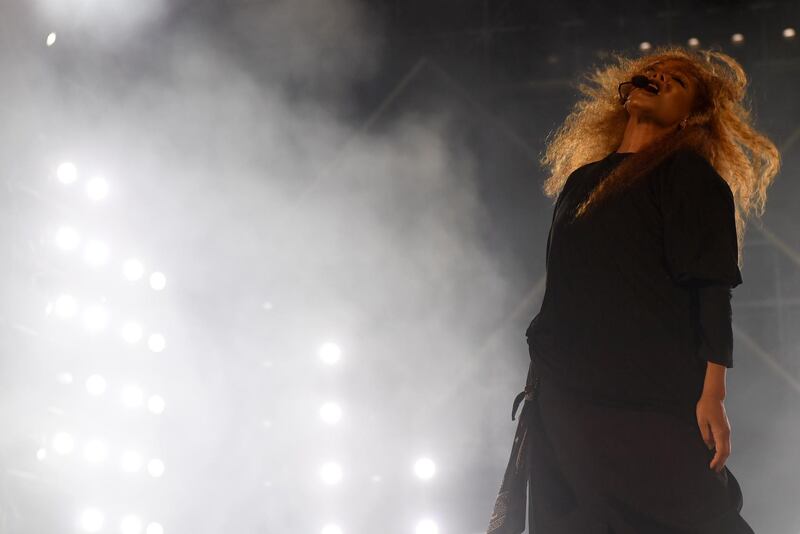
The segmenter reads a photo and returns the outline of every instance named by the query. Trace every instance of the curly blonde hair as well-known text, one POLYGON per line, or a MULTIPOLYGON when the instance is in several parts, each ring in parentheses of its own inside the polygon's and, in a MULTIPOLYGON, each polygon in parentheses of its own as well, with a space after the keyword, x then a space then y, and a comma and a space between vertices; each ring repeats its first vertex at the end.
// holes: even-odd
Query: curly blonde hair
POLYGON ((622 161, 579 207, 575 217, 581 216, 604 199, 654 168, 678 149, 690 149, 704 157, 726 181, 732 191, 736 207, 736 224, 740 267, 742 263, 742 247, 746 221, 751 215, 760 216, 764 213, 768 189, 780 167, 780 155, 774 143, 754 128, 749 107, 745 101, 748 80, 743 68, 735 59, 719 51, 694 51, 679 47, 663 47, 646 56, 635 58, 614 55, 612 63, 587 75, 578 87, 583 96, 576 104, 562 125, 549 140, 541 163, 551 172, 542 189, 549 198, 559 194, 571 172, 585 164, 601 159, 619 148, 628 119, 628 112, 620 102, 617 90, 619 83, 641 73, 656 62, 678 61, 686 72, 698 81, 698 94, 693 111, 684 126, 622 161))

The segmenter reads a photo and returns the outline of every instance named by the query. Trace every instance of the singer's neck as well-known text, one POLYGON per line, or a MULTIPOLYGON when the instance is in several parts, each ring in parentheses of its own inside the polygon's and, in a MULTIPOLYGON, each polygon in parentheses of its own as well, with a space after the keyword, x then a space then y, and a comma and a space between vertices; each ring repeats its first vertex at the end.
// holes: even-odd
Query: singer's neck
POLYGON ((628 121, 624 132, 622 141, 616 152, 638 152, 653 142, 663 137, 671 131, 674 127, 666 127, 651 121, 646 120, 636 115, 631 115, 628 121))

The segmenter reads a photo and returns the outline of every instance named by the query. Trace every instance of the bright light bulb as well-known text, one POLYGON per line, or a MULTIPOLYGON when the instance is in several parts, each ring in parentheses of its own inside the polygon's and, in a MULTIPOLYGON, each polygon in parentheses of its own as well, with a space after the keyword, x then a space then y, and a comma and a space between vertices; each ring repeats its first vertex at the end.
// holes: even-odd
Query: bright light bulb
POLYGON ((136 408, 143 405, 143 393, 140 387, 130 385, 123 388, 121 394, 121 398, 124 405, 129 408, 136 408))
POLYGON ((65 432, 59 432, 54 435, 52 442, 53 451, 60 455, 65 455, 71 453, 74 448, 74 438, 69 434, 65 432))
POLYGON ((692 37, 688 39, 687 43, 690 47, 694 48, 699 47, 700 43, 699 39, 695 37, 692 37))
POLYGON ((159 395, 153 395, 148 398, 147 404, 148 410, 152 413, 157 414, 162 414, 165 408, 165 400, 159 395))
POLYGON ((148 346, 151 351, 158 353, 162 352, 165 348, 166 343, 163 335, 156 333, 149 335, 148 342, 148 346))
POLYGON ((795 29, 791 27, 786 27, 782 32, 783 37, 787 39, 791 39, 795 37, 796 35, 796 31, 795 29))
POLYGON ((424 480, 430 480, 434 475, 436 470, 435 463, 429 458, 419 458, 414 464, 414 471, 417 477, 424 480))
POLYGON ((108 310, 104 307, 100 305, 92 305, 85 308, 83 314, 83 320, 85 328, 91 332, 98 332, 104 329, 108 324, 110 319, 108 310))
POLYGON ((92 267, 98 268, 103 266, 108 262, 110 255, 110 248, 104 243, 97 240, 92 240, 87 242, 84 248, 84 261, 92 267))
POLYGON ((163 461, 159 459, 151 459, 147 465, 147 470, 150 475, 155 478, 158 478, 162 476, 165 470, 165 465, 163 461))
POLYGON ((744 35, 740 33, 734 33, 731 37, 731 39, 732 43, 736 44, 740 44, 744 42, 744 35))
POLYGON ((121 460, 121 467, 123 471, 130 473, 138 472, 142 467, 144 462, 141 454, 133 450, 127 450, 122 453, 121 460))
POLYGON ((57 299, 54 306, 54 310, 56 315, 61 318, 68 319, 74 317, 78 311, 78 303, 76 299, 70 295, 66 294, 62 294, 57 299))
POLYGON ((76 250, 80 243, 80 235, 74 228, 67 226, 62 226, 56 231, 54 239, 56 246, 60 249, 66 251, 76 250))
POLYGON ((69 162, 63 162, 57 167, 56 174, 59 181, 63 184, 67 185, 71 184, 75 182, 77 178, 77 168, 73 163, 69 162))
POLYGON ((341 357, 341 349, 336 343, 330 342, 325 342, 319 349, 318 353, 320 358, 324 363, 329 365, 333 365, 340 361, 341 357))
POLYGON ((142 520, 138 516, 134 515, 128 515, 123 517, 120 524, 120 530, 121 534, 141 534, 143 527, 142 520))
POLYGON ((338 484, 342 480, 343 474, 341 466, 334 462, 327 462, 320 468, 320 477, 325 484, 332 485, 338 484))
POLYGON ((437 523, 430 519, 424 519, 419 521, 415 529, 415 534, 438 534, 439 529, 437 523))
POLYGON ((342 410, 340 406, 336 403, 332 402, 327 402, 321 406, 320 411, 320 416, 325 423, 332 425, 338 423, 342 416, 342 410))
POLYGON ((103 528, 104 522, 104 514, 98 508, 87 508, 81 513, 80 520, 80 525, 83 530, 90 533, 100 532, 103 528))
POLYGON ((47 35, 46 40, 46 46, 50 47, 51 46, 56 42, 57 37, 56 33, 52 32, 47 35))
POLYGON ((96 396, 102 395, 105 391, 107 386, 106 381, 101 375, 97 374, 93 374, 87 378, 85 385, 88 393, 91 395, 96 396))
POLYGON ((93 439, 88 441, 84 446, 84 450, 83 451, 86 461, 93 464, 98 464, 103 462, 107 459, 108 453, 108 447, 104 442, 98 439, 93 439))
POLYGON ((649 51, 652 47, 651 43, 646 41, 640 43, 639 48, 642 51, 649 51))
POLYGON ((135 258, 131 258, 126 260, 123 264, 123 275, 126 279, 130 281, 134 281, 138 280, 143 276, 144 272, 144 267, 141 261, 135 258))
POLYGON ((142 338, 143 334, 143 329, 141 325, 135 322, 129 321, 124 324, 121 331, 122 336, 124 340, 128 343, 133 344, 138 342, 142 338))
POLYGON ((107 197, 109 189, 108 184, 104 178, 100 177, 95 177, 86 182, 86 192, 89 199, 96 202, 102 200, 107 197))
POLYGON ((164 289, 166 285, 166 277, 163 273, 159 272, 155 272, 150 275, 149 279, 150 285, 153 290, 160 291, 164 289))

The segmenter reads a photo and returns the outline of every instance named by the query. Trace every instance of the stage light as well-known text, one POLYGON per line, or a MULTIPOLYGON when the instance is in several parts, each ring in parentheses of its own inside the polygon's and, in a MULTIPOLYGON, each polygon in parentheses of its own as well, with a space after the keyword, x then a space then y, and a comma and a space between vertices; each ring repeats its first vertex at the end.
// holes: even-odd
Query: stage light
POLYGON ((73 375, 68 372, 64 372, 59 374, 57 378, 58 382, 62 384, 67 385, 71 384, 73 381, 73 375))
POLYGON ((36 454, 37 460, 42 461, 44 461, 47 457, 47 450, 43 447, 38 449, 36 454))
POLYGON ((133 321, 129 321, 124 324, 121 331, 122 338, 128 343, 133 344, 138 342, 142 338, 143 334, 143 329, 141 325, 133 321))
POLYGON ((342 411, 341 407, 337 404, 333 402, 327 402, 321 406, 320 411, 320 416, 325 423, 332 425, 338 423, 342 416, 342 411))
POLYGON ((148 339, 148 345, 149 349, 153 352, 159 353, 164 350, 166 345, 164 336, 160 334, 156 333, 150 335, 148 339))
POLYGON ((127 280, 132 281, 137 281, 143 276, 144 272, 144 267, 140 260, 134 258, 126 259, 123 265, 123 275, 127 280))
POLYGON ((649 51, 652 47, 651 43, 646 41, 640 43, 639 48, 642 51, 649 51))
POLYGON ((796 35, 796 31, 795 29, 791 27, 786 27, 782 32, 783 37, 786 39, 793 39, 796 35))
POLYGON ((147 404, 148 410, 152 413, 157 414, 162 414, 165 408, 165 400, 159 395, 153 395, 148 398, 147 404))
POLYGON ((62 184, 69 185, 75 182, 77 178, 77 168, 73 163, 69 162, 63 162, 58 166, 56 171, 56 175, 58 179, 62 184))
POLYGON ((107 196, 109 189, 108 184, 104 178, 100 177, 94 177, 86 182, 86 192, 89 199, 96 202, 102 200, 107 196))
POLYGON ((326 342, 320 347, 318 352, 319 356, 323 363, 330 365, 333 365, 340 361, 341 357, 341 349, 336 343, 330 342, 326 342))
POLYGON ((740 33, 734 33, 731 37, 731 42, 734 44, 740 44, 744 42, 744 35, 740 33))
POLYGON ((85 308, 83 314, 83 320, 85 328, 91 332, 98 332, 104 329, 109 324, 109 313, 103 306, 97 305, 92 305, 85 308))
POLYGON ((700 43, 699 39, 695 37, 692 37, 688 39, 687 43, 690 47, 695 48, 699 47, 700 43))
POLYGON ((436 469, 435 464, 430 458, 419 458, 414 464, 414 471, 417 477, 423 480, 428 480, 432 478, 435 474, 436 469))
POLYGON ((439 529, 437 523, 430 519, 423 519, 417 523, 415 530, 415 534, 438 534, 439 529))
POLYGON ((104 522, 104 514, 98 508, 87 508, 81 513, 80 520, 80 525, 83 530, 90 533, 100 532, 103 528, 104 522))
POLYGON ((61 318, 68 319, 74 317, 78 311, 78 304, 76 299, 70 295, 66 294, 62 294, 57 299, 54 306, 54 310, 56 315, 61 318))
POLYGON ((158 478, 162 476, 165 470, 165 465, 163 461, 159 459, 151 459, 147 465, 147 470, 150 475, 155 478, 158 478))
POLYGON ((150 285, 153 290, 160 291, 164 289, 166 285, 166 278, 164 274, 160 272, 155 272, 150 275, 149 279, 150 285))
POLYGON ((61 226, 56 232, 54 240, 57 247, 62 250, 67 251, 75 250, 80 245, 80 235, 74 228, 66 226, 61 226))
POLYGON ((52 447, 55 452, 60 455, 66 455, 72 452, 74 448, 74 438, 69 434, 65 432, 57 432, 52 439, 52 447))
POLYGON ((141 389, 133 384, 122 388, 121 397, 122 403, 129 408, 136 408, 143 405, 143 393, 141 389))
POLYGON ((341 466, 334 462, 327 462, 320 468, 320 477, 325 484, 332 485, 338 484, 342 480, 343 474, 341 466))
POLYGON ((52 32, 47 35, 46 40, 46 46, 50 47, 51 46, 56 42, 57 37, 56 33, 52 32))
POLYGON ((123 517, 120 523, 120 530, 121 534, 141 534, 143 526, 142 521, 138 516, 134 515, 128 515, 123 517))
POLYGON ((339 526, 335 524, 327 524, 323 528, 322 527, 321 534, 343 534, 343 531, 340 526, 339 526))
POLYGON ((148 524, 146 529, 145 534, 164 534, 164 530, 162 525, 156 522, 152 522, 148 524))
POLYGON ((108 261, 110 254, 109 247, 103 242, 96 240, 88 241, 84 248, 84 261, 92 267, 98 268, 106 264, 108 261))
POLYGON ((101 395, 105 392, 107 384, 105 379, 101 375, 97 374, 93 374, 87 378, 85 384, 87 391, 90 395, 97 396, 101 395))
POLYGON ((90 463, 97 464, 104 462, 107 458, 108 454, 108 447, 104 442, 98 439, 91 439, 85 444, 83 451, 85 460, 90 463))
POLYGON ((122 453, 120 464, 123 471, 130 473, 134 473, 140 471, 144 463, 141 454, 133 450, 127 450, 122 453))

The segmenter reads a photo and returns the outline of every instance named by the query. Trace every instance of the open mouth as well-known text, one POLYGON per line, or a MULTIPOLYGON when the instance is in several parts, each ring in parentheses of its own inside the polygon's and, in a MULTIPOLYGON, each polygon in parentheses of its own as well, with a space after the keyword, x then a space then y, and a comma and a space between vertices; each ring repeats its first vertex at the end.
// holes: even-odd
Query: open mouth
POLYGON ((660 88, 657 83, 651 81, 647 85, 643 87, 643 89, 652 94, 658 95, 659 94, 660 88))

